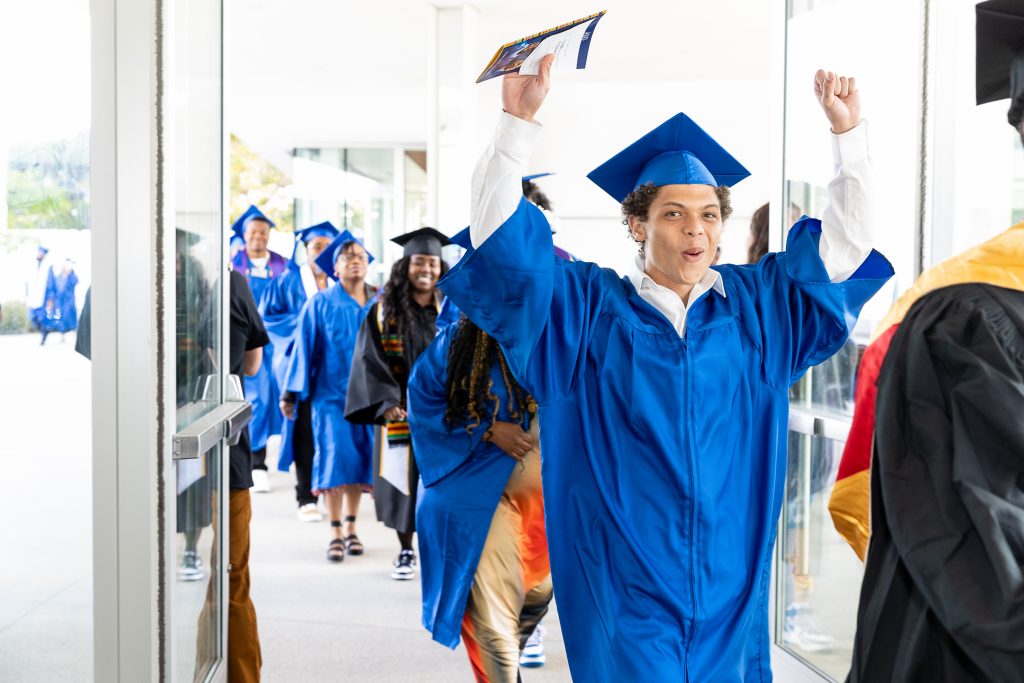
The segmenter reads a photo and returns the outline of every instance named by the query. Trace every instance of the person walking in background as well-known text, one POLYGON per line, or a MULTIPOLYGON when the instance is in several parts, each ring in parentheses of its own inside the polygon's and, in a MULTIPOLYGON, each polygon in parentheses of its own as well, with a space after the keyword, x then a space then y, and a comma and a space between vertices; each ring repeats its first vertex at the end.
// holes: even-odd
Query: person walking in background
MULTIPOLYGON (((334 285, 333 280, 315 264, 317 258, 340 233, 330 222, 323 222, 296 232, 295 250, 285 272, 271 280, 261 298, 259 308, 274 348, 272 370, 279 387, 284 384, 290 349, 300 314, 307 301, 320 291, 334 285), (300 249, 304 250, 305 262, 300 265, 295 261, 300 249)), ((317 497, 311 490, 312 467, 315 449, 311 423, 311 409, 308 399, 297 402, 295 420, 285 420, 282 427, 282 441, 277 468, 286 473, 294 461, 296 472, 296 495, 298 519, 303 522, 318 522, 324 518, 317 508, 317 497)))
POLYGON ((311 409, 311 428, 315 447, 311 483, 313 494, 324 494, 330 520, 332 538, 328 546, 327 560, 342 562, 346 555, 362 556, 364 549, 356 533, 357 513, 363 486, 372 484, 373 431, 370 426, 344 420, 346 394, 358 330, 376 296, 376 290, 365 283, 367 268, 373 258, 349 231, 345 230, 318 256, 317 263, 320 270, 329 274, 340 285, 318 292, 307 302, 300 315, 284 381, 280 408, 286 418, 295 419, 296 401, 309 401, 311 409))
MULTIPOLYGON (((228 557, 228 602, 227 679, 229 683, 257 683, 261 677, 262 656, 255 608, 250 595, 250 572, 249 567, 252 469, 248 430, 243 429, 236 444, 229 447, 229 497, 227 506, 229 538, 228 557)), ((229 372, 240 377, 251 376, 258 372, 262 361, 262 350, 269 340, 245 277, 237 271, 229 271, 229 317, 229 372)), ((210 631, 217 628, 218 620, 211 615, 219 610, 218 581, 210 579, 203 608, 198 619, 196 668, 200 669, 206 662, 216 659, 215 644, 219 642, 219 634, 210 631)), ((214 553, 218 543, 213 543, 214 553)))
POLYGON ((423 623, 436 641, 454 650, 462 636, 477 683, 513 683, 518 680, 521 652, 547 610, 552 594, 540 470, 539 427, 536 402, 515 380, 497 343, 465 317, 444 329, 415 365, 409 384, 409 421, 415 455, 423 484, 416 518, 422 564, 423 623))
POLYGON ((62 335, 76 329, 78 324, 78 315, 76 301, 76 288, 79 280, 74 268, 74 262, 67 258, 58 270, 53 270, 52 285, 52 297, 48 295, 54 303, 54 315, 52 325, 52 331, 59 331, 62 335))
MULTIPOLYGON (((232 255, 231 268, 246 277, 254 300, 259 302, 269 283, 286 272, 289 260, 268 249, 270 231, 275 225, 256 206, 252 205, 232 224, 232 244, 241 241, 242 247, 232 255)), ((282 425, 278 404, 280 391, 272 370, 274 348, 271 343, 264 348, 262 363, 258 372, 251 377, 244 377, 245 397, 253 405, 253 417, 248 428, 253 454, 253 491, 258 492, 270 492, 270 486, 266 462, 266 445, 270 435, 280 433, 282 425)))
POLYGON ((38 246, 35 261, 26 279, 25 292, 25 302, 31 324, 41 333, 41 344, 45 344, 46 339, 49 332, 46 323, 48 316, 52 316, 54 302, 49 296, 52 291, 52 270, 48 256, 50 250, 43 246, 38 246))
POLYGON ((396 531, 401 548, 390 576, 396 580, 409 580, 415 577, 416 556, 413 546, 419 473, 413 456, 406 410, 406 388, 412 366, 435 337, 437 319, 443 296, 435 285, 448 268, 441 257, 442 247, 450 243, 447 237, 434 228, 421 228, 391 239, 403 248, 403 257, 394 264, 379 301, 371 306, 359 330, 345 403, 345 418, 356 423, 376 425, 374 451, 374 500, 378 520, 396 531))

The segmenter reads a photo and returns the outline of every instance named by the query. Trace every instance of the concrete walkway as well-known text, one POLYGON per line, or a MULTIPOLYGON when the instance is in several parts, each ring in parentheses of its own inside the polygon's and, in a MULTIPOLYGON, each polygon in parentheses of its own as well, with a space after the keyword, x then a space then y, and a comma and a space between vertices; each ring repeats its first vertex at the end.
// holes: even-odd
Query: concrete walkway
MULTIPOLYGON (((301 524, 295 516, 294 475, 271 471, 272 493, 253 494, 252 546, 251 553, 252 593, 258 615, 266 682, 311 680, 392 682, 473 682, 473 677, 463 645, 453 652, 433 641, 421 624, 420 581, 396 582, 389 577, 391 563, 399 548, 394 533, 375 521, 372 498, 364 494, 357 531, 367 550, 362 557, 350 557, 338 565, 324 559, 331 532, 327 522, 301 524)), ((547 663, 544 668, 522 670, 523 683, 570 681, 557 615, 553 609, 545 619, 547 663)))
MULTIPOLYGON (((0 528, 0 683, 43 683, 93 680, 92 530, 90 363, 74 352, 74 335, 53 335, 42 348, 34 335, 0 336, 0 515, 6 522, 0 528)), ((368 551, 337 566, 326 561, 325 552, 330 537, 328 523, 304 524, 295 519, 294 475, 272 472, 273 493, 253 495, 252 550, 252 587, 263 647, 263 681, 420 681, 469 682, 473 680, 464 647, 452 652, 433 642, 420 624, 420 581, 398 583, 388 575, 398 545, 394 534, 375 521, 371 497, 364 496, 358 532, 368 551)), ((192 611, 179 620, 185 630, 175 641, 175 657, 181 661, 180 671, 191 672, 194 657, 195 621, 206 592, 206 582, 174 583, 173 610, 192 611)), ((545 669, 523 671, 524 682, 570 681, 557 619, 553 613, 546 618, 548 663, 545 669)), ((201 538, 201 547, 207 549, 212 537, 207 531, 201 538)))

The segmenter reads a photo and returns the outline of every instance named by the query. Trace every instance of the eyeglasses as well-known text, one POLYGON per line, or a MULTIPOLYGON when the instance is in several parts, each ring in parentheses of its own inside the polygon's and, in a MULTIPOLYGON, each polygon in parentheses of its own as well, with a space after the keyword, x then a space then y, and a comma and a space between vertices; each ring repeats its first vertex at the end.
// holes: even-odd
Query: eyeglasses
POLYGON ((342 253, 338 258, 345 261, 365 262, 368 260, 366 253, 354 253, 348 254, 342 253))

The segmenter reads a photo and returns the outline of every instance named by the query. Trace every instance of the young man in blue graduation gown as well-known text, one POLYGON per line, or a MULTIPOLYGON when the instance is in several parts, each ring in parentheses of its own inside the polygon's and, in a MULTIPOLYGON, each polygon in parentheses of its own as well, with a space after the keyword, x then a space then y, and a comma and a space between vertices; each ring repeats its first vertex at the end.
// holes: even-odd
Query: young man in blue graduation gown
POLYGON ((348 230, 344 230, 320 255, 316 262, 321 271, 328 273, 338 285, 319 292, 308 300, 299 318, 282 388, 282 407, 287 418, 294 419, 296 400, 310 401, 312 434, 315 447, 311 483, 313 495, 323 492, 329 513, 332 535, 327 554, 328 561, 341 562, 346 554, 362 555, 363 547, 357 536, 355 527, 362 486, 372 484, 373 427, 348 422, 344 417, 346 392, 357 334, 370 306, 376 301, 376 290, 365 283, 368 263, 374 259, 348 230), (345 515, 343 529, 342 510, 345 515))
POLYGON ((540 404, 546 518, 553 578, 571 672, 576 681, 770 681, 768 619, 771 554, 784 489, 789 386, 810 366, 822 362, 843 345, 862 306, 893 273, 889 263, 871 247, 866 136, 854 80, 817 72, 815 91, 832 127, 837 172, 823 220, 803 219, 790 230, 786 252, 768 255, 754 266, 710 266, 730 208, 728 187, 747 176, 744 168, 682 113, 638 140, 589 175, 620 203, 631 234, 641 245, 634 273, 624 278, 593 264, 553 259, 550 229, 540 212, 522 198, 519 181, 541 128, 533 119, 550 87, 550 59, 544 59, 539 75, 504 78, 501 123, 473 178, 472 250, 441 283, 442 288, 473 321, 498 340, 517 378, 540 404))
MULTIPOLYGON (((255 206, 251 205, 232 225, 232 243, 241 240, 243 246, 232 256, 232 269, 246 277, 255 302, 259 302, 265 289, 272 279, 283 274, 288 267, 288 259, 268 249, 270 230, 276 225, 255 206)), ((248 427, 253 459, 253 491, 267 493, 270 489, 266 463, 266 444, 269 436, 280 432, 282 423, 278 406, 279 388, 272 373, 273 345, 269 343, 263 350, 261 367, 254 376, 244 378, 245 397, 253 405, 253 417, 248 427)))
MULTIPOLYGON (((317 258, 340 233, 330 222, 323 222, 296 232, 296 243, 292 258, 285 273, 273 279, 263 292, 259 307, 268 333, 275 348, 272 370, 279 387, 284 385, 284 372, 287 367, 289 348, 303 307, 317 292, 328 288, 334 282, 315 263, 317 258), (301 266, 295 262, 300 249, 304 249, 306 260, 301 266)), ((309 401, 298 401, 295 420, 285 420, 282 429, 282 441, 277 468, 286 473, 294 461, 296 472, 296 496, 299 520, 305 522, 321 522, 322 516, 316 506, 317 498, 311 491, 311 482, 314 448, 309 401)))

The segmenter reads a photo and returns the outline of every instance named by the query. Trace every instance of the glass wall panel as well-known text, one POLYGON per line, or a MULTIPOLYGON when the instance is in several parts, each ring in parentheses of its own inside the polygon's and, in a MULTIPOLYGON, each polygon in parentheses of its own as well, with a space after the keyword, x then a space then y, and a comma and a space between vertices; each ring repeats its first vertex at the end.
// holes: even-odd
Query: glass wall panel
POLYGON ((936 230, 931 260, 937 262, 964 251, 992 237, 1024 219, 1024 154, 1019 135, 1007 122, 1008 99, 976 106, 975 63, 976 43, 974 2, 951 2, 934 5, 938 20, 935 66, 938 81, 934 87, 935 106, 942 108, 935 113, 934 152, 936 185, 934 189, 933 213, 936 230))
POLYGON ((90 333, 82 314, 92 279, 90 190, 90 4, 88 0, 57 0, 45 3, 0 3, 0 203, 0 472, 0 681, 93 680, 93 575, 91 366, 87 357, 90 333))
MULTIPOLYGON (((175 262, 176 428, 179 432, 222 404, 223 267, 221 79, 221 3, 204 0, 181 0, 174 4, 175 73, 173 99, 175 262)), ((175 460, 174 490, 175 500, 175 570, 170 579, 172 680, 178 681, 205 681, 224 652, 220 631, 223 557, 218 557, 218 545, 223 532, 223 502, 220 497, 223 462, 219 445, 195 459, 175 460)))
POLYGON ((827 186, 835 174, 828 125, 813 92, 814 73, 821 68, 857 78, 873 166, 872 203, 876 248, 893 263, 897 275, 865 306, 849 341, 834 357, 812 369, 791 390, 791 422, 832 425, 828 439, 811 429, 790 431, 786 494, 779 535, 779 571, 776 642, 828 677, 842 681, 849 669, 863 566, 833 525, 827 508, 853 410, 856 372, 870 335, 897 296, 916 276, 920 196, 922 7, 920 2, 887 3, 880 0, 790 0, 787 6, 784 189, 786 226, 801 215, 821 218, 827 201, 827 186), (885 50, 865 49, 864 35, 885 50))

